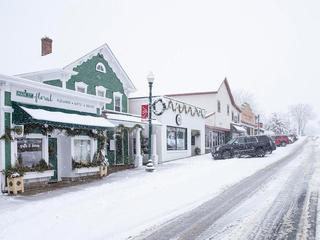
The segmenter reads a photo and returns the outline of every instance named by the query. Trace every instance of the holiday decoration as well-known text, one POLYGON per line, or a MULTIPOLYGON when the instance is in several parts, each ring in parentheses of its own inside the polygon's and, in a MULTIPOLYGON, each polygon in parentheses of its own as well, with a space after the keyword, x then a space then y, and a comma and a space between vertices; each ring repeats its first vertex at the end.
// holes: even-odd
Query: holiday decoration
POLYGON ((152 105, 153 111, 155 115, 159 116, 163 114, 166 109, 166 105, 162 99, 160 98, 156 100, 155 100, 152 105), (157 106, 160 106, 160 109, 157 109, 157 106))
POLYGON ((182 113, 184 112, 186 114, 190 113, 191 116, 196 116, 194 115, 200 116, 203 118, 205 118, 206 113, 205 110, 198 108, 194 106, 188 105, 184 103, 180 102, 174 102, 173 100, 169 100, 168 104, 167 109, 171 108, 173 112, 179 111, 177 112, 182 113))

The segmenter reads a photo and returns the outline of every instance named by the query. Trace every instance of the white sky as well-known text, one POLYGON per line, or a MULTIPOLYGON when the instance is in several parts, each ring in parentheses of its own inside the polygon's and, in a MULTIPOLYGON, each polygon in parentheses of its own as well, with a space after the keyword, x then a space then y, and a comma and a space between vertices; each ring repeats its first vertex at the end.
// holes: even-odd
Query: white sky
POLYGON ((151 69, 155 75, 154 91, 159 94, 168 93, 216 90, 216 86, 227 76, 232 89, 243 89, 254 93, 260 109, 268 113, 287 110, 288 105, 300 102, 312 104, 316 112, 320 111, 319 83, 320 71, 319 65, 320 51, 320 1, 312 0, 274 0, 262 1, 256 0, 190 1, 160 0, 156 1, 148 0, 117 0, 113 1, 103 0, 54 0, 25 1, 9 0, 0 0, 0 73, 20 73, 17 59, 21 59, 32 67, 32 59, 27 58, 36 52, 40 54, 40 38, 46 35, 53 39, 53 48, 60 46, 66 53, 89 51, 107 42, 125 70, 138 89, 138 95, 145 95, 147 91, 146 75, 151 69))

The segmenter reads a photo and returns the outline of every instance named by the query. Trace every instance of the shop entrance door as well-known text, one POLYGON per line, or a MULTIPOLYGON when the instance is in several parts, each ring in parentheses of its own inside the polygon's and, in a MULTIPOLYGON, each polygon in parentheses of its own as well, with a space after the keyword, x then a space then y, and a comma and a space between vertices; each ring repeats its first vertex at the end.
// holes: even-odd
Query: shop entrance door
POLYGON ((48 143, 49 147, 48 145, 49 164, 51 164, 53 167, 55 171, 54 172, 54 176, 51 177, 50 181, 54 182, 58 180, 57 175, 58 168, 57 159, 57 138, 49 138, 48 143))

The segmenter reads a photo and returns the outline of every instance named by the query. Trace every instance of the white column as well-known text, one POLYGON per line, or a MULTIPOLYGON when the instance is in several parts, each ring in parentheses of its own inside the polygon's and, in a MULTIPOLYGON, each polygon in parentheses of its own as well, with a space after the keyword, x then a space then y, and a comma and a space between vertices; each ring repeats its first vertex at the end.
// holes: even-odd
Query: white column
POLYGON ((141 167, 143 163, 142 161, 141 148, 141 143, 140 136, 141 128, 137 128, 136 131, 136 150, 135 163, 135 167, 141 167))
POLYGON ((154 165, 158 165, 158 158, 156 146, 157 144, 156 139, 157 141, 156 136, 156 134, 153 134, 152 137, 152 160, 154 165))
MULTIPOLYGON (((0 136, 1 136, 5 133, 4 128, 4 109, 3 111, 4 103, 4 90, 2 85, 0 83, 0 136)), ((4 141, 0 141, 0 171, 4 170, 5 168, 5 146, 4 141)), ((4 187, 5 182, 5 178, 4 174, 0 174, 0 182, 1 190, 5 190, 5 185, 4 187)))

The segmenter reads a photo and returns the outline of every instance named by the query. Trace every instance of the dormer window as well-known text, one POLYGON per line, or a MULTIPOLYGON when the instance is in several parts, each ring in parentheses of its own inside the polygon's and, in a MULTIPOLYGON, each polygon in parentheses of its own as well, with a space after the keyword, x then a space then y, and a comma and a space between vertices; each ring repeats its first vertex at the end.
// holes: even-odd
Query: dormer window
POLYGON ((96 95, 100 97, 105 97, 106 95, 106 88, 102 86, 96 86, 96 95))
POLYGON ((106 68, 104 64, 100 62, 98 63, 97 63, 96 67, 96 71, 103 72, 101 73, 106 73, 106 68))
POLYGON ((75 82, 75 91, 83 93, 87 93, 87 84, 86 84, 82 82, 75 82))

